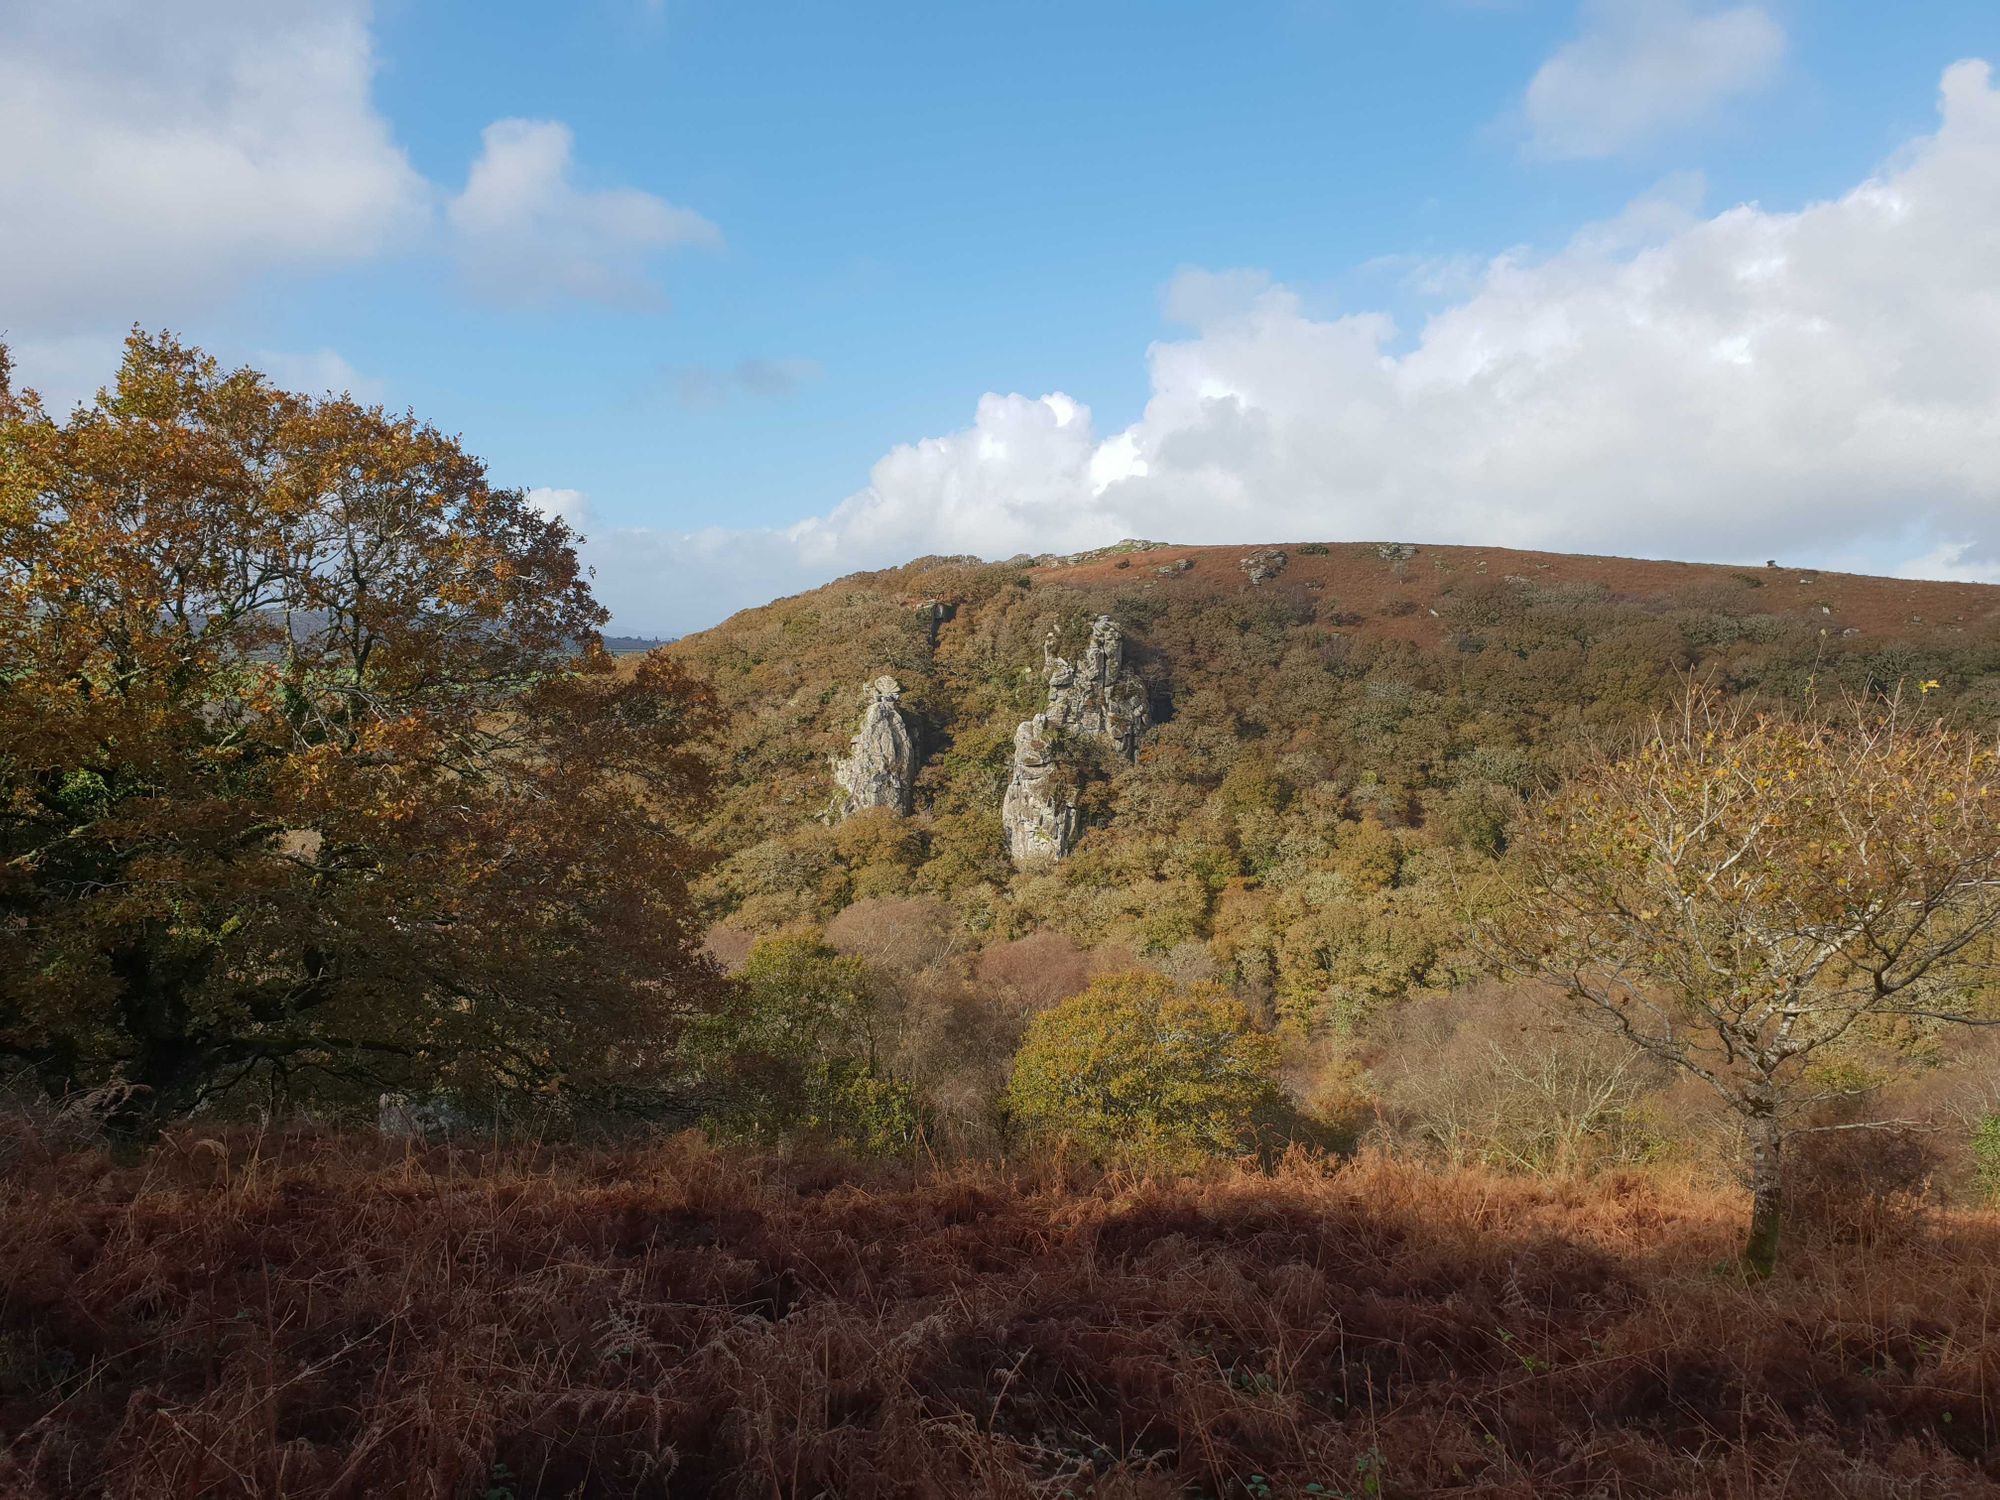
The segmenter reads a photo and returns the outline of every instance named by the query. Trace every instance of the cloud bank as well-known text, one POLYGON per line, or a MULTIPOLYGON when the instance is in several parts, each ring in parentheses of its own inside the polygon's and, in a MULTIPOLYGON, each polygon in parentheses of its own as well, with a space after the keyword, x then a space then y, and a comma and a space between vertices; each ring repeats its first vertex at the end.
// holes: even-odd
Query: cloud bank
POLYGON ((679 631, 838 573, 933 553, 1075 550, 1133 535, 1182 541, 1415 539, 1675 557, 1789 561, 2000 579, 2000 189, 2000 97, 1985 63, 1966 60, 1942 75, 1940 127, 1845 195, 1786 213, 1747 203, 1703 218, 1680 182, 1549 256, 1500 255, 1409 339, 1381 312, 1311 317, 1293 292, 1253 273, 1184 273, 1168 293, 1168 310, 1192 329, 1147 351, 1152 393, 1138 422, 1100 434, 1087 407, 1066 394, 982 396, 967 428, 894 448, 874 466, 867 485, 828 512, 780 530, 608 530, 590 548, 604 596, 627 629, 679 631))

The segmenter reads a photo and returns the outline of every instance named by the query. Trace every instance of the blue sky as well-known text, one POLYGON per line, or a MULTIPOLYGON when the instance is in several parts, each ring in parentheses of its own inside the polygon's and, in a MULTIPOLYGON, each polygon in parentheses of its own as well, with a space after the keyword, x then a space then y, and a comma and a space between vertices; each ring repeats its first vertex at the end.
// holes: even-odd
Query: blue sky
POLYGON ((0 320, 30 382, 66 401, 103 379, 124 325, 163 325, 302 386, 339 385, 428 417, 581 525, 621 628, 675 632, 836 573, 928 551, 1062 550, 1135 533, 1199 541, 1380 537, 1800 561, 1956 576, 2000 576, 2000 281, 1973 252, 2000 247, 2000 91, 1961 59, 2000 59, 2000 6, 1618 0, 946 5, 580 0, 573 4, 0 0, 0 128, 24 149, 0 170, 0 320))

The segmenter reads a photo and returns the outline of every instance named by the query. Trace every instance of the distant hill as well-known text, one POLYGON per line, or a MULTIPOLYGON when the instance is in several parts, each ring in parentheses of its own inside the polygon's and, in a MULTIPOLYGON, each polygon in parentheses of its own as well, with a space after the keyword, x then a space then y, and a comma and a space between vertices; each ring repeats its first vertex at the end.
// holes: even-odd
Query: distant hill
POLYGON ((1715 672, 1730 689, 1781 701, 1936 682, 1925 709, 1980 722, 2000 721, 2000 586, 1863 577, 1766 564, 1739 567, 1463 547, 1358 543, 1204 547, 1133 543, 1071 557, 918 560, 749 610, 664 648, 711 679, 730 714, 722 806, 708 834, 727 858, 707 883, 713 915, 756 930, 824 920, 858 899, 926 895, 949 904, 967 930, 993 940, 1053 926, 1080 943, 1182 956, 1306 1006, 1427 983, 1446 939, 1414 918, 1504 845, 1506 819, 1582 735, 1617 735, 1644 718, 1689 670, 1715 672), (1154 719, 1131 766, 1081 744, 1066 759, 1082 828, 1073 854, 1055 869, 1014 870, 999 828, 1018 724, 1047 703, 1042 647, 1052 629, 1071 655, 1099 614, 1116 620, 1154 719), (830 827, 830 757, 845 751, 860 719, 864 684, 893 674, 921 757, 910 817, 870 814, 830 827))
POLYGON ((615 656, 642 654, 671 643, 672 638, 657 638, 634 636, 603 636, 603 643, 606 651, 615 656))

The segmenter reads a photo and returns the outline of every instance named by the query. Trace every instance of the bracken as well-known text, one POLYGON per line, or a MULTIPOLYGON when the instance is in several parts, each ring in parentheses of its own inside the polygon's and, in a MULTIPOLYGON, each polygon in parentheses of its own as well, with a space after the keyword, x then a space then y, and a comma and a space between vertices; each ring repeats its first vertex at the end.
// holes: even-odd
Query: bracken
POLYGON ((1988 1493, 2000 1474, 2000 1346, 1986 1330, 2000 1267, 2000 1219, 1958 1214, 1893 1245, 1802 1251, 1771 1283, 1749 1286, 1725 1269, 1739 1225, 1730 1201, 1631 1174, 1571 1184, 1427 1172, 1382 1158, 1175 1179, 1066 1175, 1060 1167, 897 1169, 731 1155, 685 1136, 639 1148, 451 1150, 312 1131, 176 1133, 129 1165, 10 1126, 0 1248, 0 1423, 7 1435, 0 1490, 34 1496, 350 1495, 1137 1496, 1482 1494, 1944 1495, 1988 1493))

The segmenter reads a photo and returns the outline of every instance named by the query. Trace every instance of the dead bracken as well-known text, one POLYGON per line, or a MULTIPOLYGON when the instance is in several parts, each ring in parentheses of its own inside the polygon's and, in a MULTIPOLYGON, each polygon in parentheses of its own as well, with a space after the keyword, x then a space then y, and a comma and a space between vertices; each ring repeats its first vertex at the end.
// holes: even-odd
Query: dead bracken
POLYGON ((1726 1271, 1741 1224, 1731 1200, 1631 1173, 1567 1182, 1427 1171, 1383 1158, 1165 1180, 972 1167, 904 1169, 732 1155, 684 1136, 621 1151, 457 1150, 314 1132, 177 1131, 127 1166, 89 1148, 61 1149, 18 1122, 8 1129, 9 1207, 0 1228, 2 1489, 24 1496, 362 1495, 989 1496, 1989 1494, 2000 1473, 2000 1344, 1988 1327, 2000 1230, 1993 1215, 1950 1215, 1919 1236, 1800 1251, 1774 1281, 1752 1286, 1726 1271))

